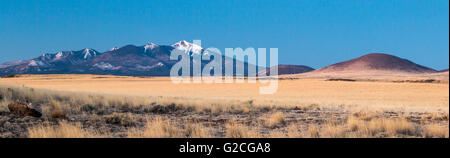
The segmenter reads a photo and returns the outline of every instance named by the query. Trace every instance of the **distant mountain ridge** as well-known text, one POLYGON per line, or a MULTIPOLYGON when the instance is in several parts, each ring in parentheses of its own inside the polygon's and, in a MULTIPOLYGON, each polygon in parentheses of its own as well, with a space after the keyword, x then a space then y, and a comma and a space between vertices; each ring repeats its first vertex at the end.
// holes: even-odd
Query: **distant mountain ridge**
POLYGON ((37 74, 49 72, 54 72, 67 70, 65 68, 69 65, 75 65, 83 63, 87 61, 96 57, 96 56, 102 54, 97 51, 89 48, 85 48, 85 49, 77 51, 63 51, 53 54, 44 54, 40 56, 30 60, 22 60, 14 62, 10 62, 0 65, 0 74, 4 75, 15 74, 37 74))
MULTIPOLYGON (((297 74, 309 72, 314 70, 314 69, 308 66, 302 65, 278 65, 273 67, 278 69, 278 75, 293 74, 297 74)), ((270 72, 270 68, 268 68, 264 70, 258 73, 261 75, 271 75, 270 72)))
MULTIPOLYGON (((127 45, 121 48, 115 47, 103 53, 101 53, 93 49, 87 48, 77 51, 63 51, 53 54, 44 54, 33 59, 5 63, 0 65, 0 76, 15 74, 88 74, 111 75, 136 76, 169 76, 171 67, 178 61, 174 60, 170 60, 170 54, 173 49, 178 49, 186 51, 187 53, 199 55, 206 52, 202 47, 183 40, 171 45, 159 45, 152 43, 141 46, 127 45)), ((232 60, 237 63, 243 63, 245 70, 249 64, 243 61, 238 61, 232 60)), ((201 60, 202 67, 210 61, 201 60)), ((192 62, 196 62, 191 58, 191 75, 194 75, 192 69, 192 62)), ((243 74, 237 74, 235 70, 233 75, 248 75, 247 71, 243 74)), ((229 57, 222 56, 223 66, 225 65, 225 59, 229 57)), ((224 67, 222 75, 225 71, 224 67)), ((234 69, 237 69, 235 64, 234 69)))

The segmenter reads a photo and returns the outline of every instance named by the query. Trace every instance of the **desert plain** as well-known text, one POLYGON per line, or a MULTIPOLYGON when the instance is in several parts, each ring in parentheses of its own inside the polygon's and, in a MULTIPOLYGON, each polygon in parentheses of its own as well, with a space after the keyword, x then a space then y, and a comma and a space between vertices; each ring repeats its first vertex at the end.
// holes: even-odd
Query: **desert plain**
POLYGON ((449 137, 449 87, 448 74, 446 79, 433 80, 402 78, 377 80, 351 79, 344 80, 321 77, 314 78, 286 76, 279 78, 277 92, 269 95, 259 94, 259 87, 266 85, 262 83, 187 83, 175 84, 167 77, 137 77, 93 75, 20 75, 0 79, 0 137, 183 137, 230 137, 234 138, 251 137, 299 138, 390 137, 449 137), (38 118, 29 116, 17 116, 9 112, 8 105, 16 100, 25 100, 42 106, 43 116, 38 118))

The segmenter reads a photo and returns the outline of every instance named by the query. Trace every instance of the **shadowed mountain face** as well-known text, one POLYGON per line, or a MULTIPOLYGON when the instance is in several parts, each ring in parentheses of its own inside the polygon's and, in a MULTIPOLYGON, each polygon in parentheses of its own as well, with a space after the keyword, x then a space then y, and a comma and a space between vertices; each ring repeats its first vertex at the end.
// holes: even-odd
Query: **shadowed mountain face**
MULTIPOLYGON (((314 69, 310 67, 302 65, 276 65, 278 66, 274 66, 274 68, 278 68, 278 75, 289 74, 296 74, 308 72, 313 71, 314 69)), ((260 72, 258 73, 262 75, 266 74, 269 75, 270 75, 270 68, 268 68, 260 72)))
POLYGON ((115 49, 104 53, 91 60, 89 60, 84 63, 77 65, 70 65, 71 73, 87 73, 91 74, 112 75, 139 76, 168 76, 170 71, 171 66, 177 62, 169 60, 170 51, 174 48, 166 46, 158 46, 151 49, 146 49, 147 45, 139 47, 131 45, 128 45, 121 48, 115 49))
POLYGON ((19 74, 33 74, 65 72, 69 72, 68 67, 72 65, 78 65, 86 62, 102 54, 93 49, 87 48, 82 50, 76 51, 63 51, 53 54, 44 54, 36 58, 29 60, 23 60, 12 62, 5 63, 0 65, 0 75, 19 74))
MULTIPOLYGON (((135 76, 169 76, 171 67, 179 61, 170 59, 170 54, 173 49, 178 49, 183 50, 191 56, 191 75, 194 75, 192 69, 192 63, 196 62, 192 56, 207 53, 200 46, 183 41, 181 41, 170 46, 158 45, 152 43, 141 46, 128 45, 120 48, 115 47, 108 52, 100 53, 92 49, 85 49, 78 51, 65 51, 54 54, 43 54, 42 56, 29 60, 25 60, 5 63, 0 65, 0 76, 15 74, 89 74, 112 75, 135 76)), ((225 71, 224 65, 229 60, 225 61, 228 57, 222 56, 223 70, 222 75, 225 71)), ((245 71, 248 66, 247 62, 232 60, 236 63, 243 63, 245 71)), ((209 61, 201 60, 202 67, 206 65, 209 61)), ((247 71, 243 74, 238 74, 234 73, 233 75, 248 75, 247 71)), ((237 68, 241 64, 236 64, 233 69, 237 68)))
POLYGON ((372 53, 350 60, 331 65, 314 71, 315 72, 325 73, 332 72, 350 72, 350 73, 378 71, 393 72, 416 73, 434 73, 438 71, 416 64, 408 60, 404 59, 394 56, 386 54, 378 53, 372 53))

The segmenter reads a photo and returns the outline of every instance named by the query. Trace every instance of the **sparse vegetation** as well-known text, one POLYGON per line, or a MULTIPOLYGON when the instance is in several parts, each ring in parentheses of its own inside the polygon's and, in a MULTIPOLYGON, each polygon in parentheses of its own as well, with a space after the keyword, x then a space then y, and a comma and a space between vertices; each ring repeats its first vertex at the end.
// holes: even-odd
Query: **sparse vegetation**
POLYGON ((248 126, 241 124, 234 120, 230 120, 225 126, 226 130, 226 136, 224 137, 231 138, 255 138, 262 137, 260 133, 257 131, 248 127, 248 126))
POLYGON ((128 137, 136 137, 155 138, 180 138, 185 137, 183 130, 179 127, 175 126, 174 124, 167 120, 163 120, 162 118, 158 117, 154 119, 151 119, 153 120, 148 119, 144 131, 139 131, 135 129, 131 131, 128 133, 128 137))
POLYGON ((123 126, 130 126, 134 125, 136 121, 135 120, 131 114, 115 113, 113 113, 113 114, 105 116, 105 119, 106 123, 113 124, 117 124, 123 126))
POLYGON ((200 123, 196 122, 198 123, 185 122, 185 133, 186 137, 193 138, 208 138, 212 137, 211 131, 210 128, 206 127, 200 123))
POLYGON ((310 125, 307 130, 308 130, 308 135, 307 133, 306 137, 313 138, 319 138, 320 136, 319 126, 318 128, 317 126, 313 124, 314 125, 310 125))
POLYGON ((98 135, 94 132, 88 131, 82 128, 80 124, 71 124, 65 121, 61 121, 57 126, 43 125, 38 125, 34 127, 31 127, 28 131, 28 137, 33 138, 89 138, 102 137, 104 136, 98 135))
POLYGON ((62 119, 66 119, 67 117, 64 111, 60 109, 56 109, 52 111, 51 114, 51 118, 62 119))
POLYGON ((60 102, 54 100, 50 100, 49 105, 50 106, 48 106, 43 110, 49 110, 50 112, 50 114, 51 118, 60 119, 66 119, 67 117, 66 113, 63 109, 60 102))
POLYGON ((436 124, 431 124, 433 125, 427 125, 423 130, 423 137, 428 138, 449 138, 449 129, 436 124))
POLYGON ((442 113, 430 113, 422 115, 422 120, 431 120, 442 121, 447 120, 448 122, 449 118, 449 114, 447 112, 446 114, 442 113))
POLYGON ((271 114, 265 118, 264 117, 264 122, 268 127, 272 127, 272 128, 277 126, 280 125, 284 124, 285 122, 284 116, 282 112, 276 112, 272 114, 271 114))
MULTIPOLYGON (((329 104, 335 100, 324 100, 318 92, 313 91, 306 96, 285 97, 284 95, 298 94, 297 90, 283 90, 280 99, 252 97, 230 96, 237 99, 210 97, 201 97, 201 93, 197 94, 198 98, 188 95, 187 97, 150 95, 152 96, 134 95, 107 94, 73 91, 75 92, 42 89, 23 86, 0 86, 0 137, 59 137, 145 137, 198 138, 219 137, 242 138, 268 137, 275 138, 327 138, 380 137, 412 137, 435 138, 448 137, 449 126, 448 103, 448 84, 424 83, 415 83, 412 87, 425 85, 431 87, 425 97, 435 98, 431 100, 416 100, 425 96, 416 96, 417 92, 409 86, 404 93, 398 93, 399 99, 383 96, 392 94, 387 92, 383 95, 373 94, 362 97, 352 89, 340 90, 344 93, 340 100, 347 100, 350 92, 356 100, 346 103, 329 104), (17 117, 9 113, 8 104, 17 100, 27 101, 42 105, 43 114, 42 118, 22 117, 17 117), (312 100, 316 95, 318 100, 313 104, 302 100, 312 100), (371 102, 381 97, 383 101, 371 102), (394 103, 401 104, 405 106, 398 106, 394 103)), ((377 82, 326 82, 333 87, 358 86, 369 90, 377 82)), ((286 80, 281 82, 303 82, 314 83, 319 81, 286 80)), ((400 84, 407 87, 409 83, 382 83, 389 86, 400 84)), ((340 95, 332 92, 327 94, 332 98, 340 95)), ((316 83, 316 87, 329 88, 316 83)), ((109 79, 106 77, 101 80, 109 79)))
POLYGON ((160 117, 157 117, 152 119, 147 118, 146 124, 143 130, 138 130, 140 129, 133 128, 129 130, 127 136, 130 138, 173 138, 207 138, 212 137, 210 132, 208 128, 199 123, 187 122, 184 123, 184 128, 177 124, 168 119, 164 119, 160 117))
POLYGON ((376 114, 376 112, 370 111, 360 111, 353 113, 353 117, 354 116, 359 119, 361 120, 368 121, 369 121, 377 117, 376 114))

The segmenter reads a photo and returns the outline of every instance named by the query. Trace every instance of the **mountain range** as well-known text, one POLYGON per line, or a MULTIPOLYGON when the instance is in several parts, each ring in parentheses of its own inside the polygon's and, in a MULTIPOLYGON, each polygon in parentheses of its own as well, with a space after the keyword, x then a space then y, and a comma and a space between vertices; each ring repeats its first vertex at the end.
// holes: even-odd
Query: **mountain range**
MULTIPOLYGON (((90 48, 86 48, 78 51, 63 51, 52 54, 44 54, 38 57, 28 60, 21 60, 0 64, 0 76, 16 74, 88 74, 111 75, 134 76, 169 76, 171 67, 178 61, 174 60, 170 60, 170 54, 172 50, 177 49, 183 50, 191 55, 191 76, 200 74, 193 74, 192 67, 192 62, 197 62, 192 56, 207 53, 215 53, 213 52, 208 52, 198 45, 183 40, 171 45, 159 45, 151 43, 141 46, 127 45, 120 48, 115 47, 105 52, 100 52, 90 48)), ((274 67, 278 69, 278 75, 291 74, 319 74, 324 75, 349 74, 380 74, 405 73, 410 74, 437 73, 438 71, 432 69, 415 63, 411 61, 391 55, 379 53, 372 53, 360 57, 328 66, 315 70, 310 67, 302 65, 279 65, 274 67)), ((247 68, 250 64, 243 61, 231 60, 224 60, 230 57, 222 56, 222 74, 224 74, 226 62, 234 61, 233 75, 248 75, 247 68), (245 70, 244 74, 237 74, 236 70, 242 64, 245 70)), ((269 75, 269 68, 259 68, 264 69, 257 74, 265 74, 269 75)), ((202 67, 206 65, 209 61, 201 60, 202 67)))
MULTIPOLYGON (((93 49, 87 48, 77 51, 63 51, 53 54, 44 54, 33 59, 8 62, 0 65, 0 76, 15 74, 88 74, 111 75, 136 76, 169 76, 171 68, 178 60, 170 60, 170 54, 173 49, 178 49, 190 54, 191 58, 191 75, 199 75, 192 72, 192 63, 197 62, 192 56, 207 53, 215 53, 213 52, 208 52, 199 46, 183 40, 171 45, 159 45, 151 43, 141 46, 127 45, 120 48, 115 47, 103 53, 97 51, 93 49)), ((235 70, 242 64, 245 69, 250 65, 246 62, 233 60, 224 60, 229 57, 222 56, 223 66, 230 61, 237 63, 234 67, 233 75, 248 75, 247 71, 242 74, 238 74, 235 70)), ((201 60, 202 67, 206 65, 209 61, 201 60)), ((226 71, 223 67, 222 75, 226 71)))

